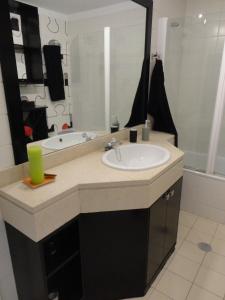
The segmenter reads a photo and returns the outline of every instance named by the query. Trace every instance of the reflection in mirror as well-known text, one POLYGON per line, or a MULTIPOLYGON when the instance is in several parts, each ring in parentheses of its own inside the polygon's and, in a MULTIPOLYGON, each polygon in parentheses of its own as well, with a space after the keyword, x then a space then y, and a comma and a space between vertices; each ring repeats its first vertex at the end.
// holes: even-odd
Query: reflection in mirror
POLYGON ((98 136, 124 128, 130 117, 132 107, 140 78, 144 56, 145 42, 146 9, 132 1, 70 1, 49 1, 27 0, 22 3, 10 0, 11 12, 11 20, 16 57, 18 77, 20 85, 20 91, 23 107, 23 120, 27 144, 34 143, 41 144, 45 154, 91 140, 98 136))

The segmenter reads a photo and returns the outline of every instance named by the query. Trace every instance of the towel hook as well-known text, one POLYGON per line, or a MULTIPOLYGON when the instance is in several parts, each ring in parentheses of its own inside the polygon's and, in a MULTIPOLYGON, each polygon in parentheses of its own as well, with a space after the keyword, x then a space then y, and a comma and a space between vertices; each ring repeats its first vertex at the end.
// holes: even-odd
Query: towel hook
POLYGON ((160 55, 156 52, 157 53, 152 54, 152 59, 160 59, 160 55))

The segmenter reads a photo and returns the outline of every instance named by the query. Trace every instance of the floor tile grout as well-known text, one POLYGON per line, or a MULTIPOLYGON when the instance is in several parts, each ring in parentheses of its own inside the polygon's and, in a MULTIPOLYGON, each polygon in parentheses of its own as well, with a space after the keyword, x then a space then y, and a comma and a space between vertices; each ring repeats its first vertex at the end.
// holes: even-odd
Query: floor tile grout
MULTIPOLYGON (((198 286, 202 289, 204 290, 205 289, 201 287, 195 283, 196 280, 199 273, 200 273, 200 269, 202 268, 203 264, 204 261, 207 255, 207 254, 206 252, 202 260, 194 278, 192 284, 188 293, 186 299, 187 300, 192 288, 194 285, 198 286)), ((217 222, 217 227, 213 235, 212 234, 211 242, 212 242, 215 235, 217 231, 219 225, 217 222)), ((200 217, 198 217, 194 223, 192 227, 192 229, 194 228, 194 224, 196 224, 196 223, 199 218, 203 219, 200 217)), ((197 246, 196 243, 195 245, 197 246)))
MULTIPOLYGON (((148 300, 152 298, 152 293, 157 292, 163 296, 167 297, 170 300, 176 300, 165 293, 167 292, 172 295, 174 295, 168 292, 169 290, 159 289, 159 285, 165 273, 172 274, 181 280, 188 282, 190 286, 190 288, 186 282, 187 286, 185 298, 181 298, 187 300, 194 286, 208 293, 213 296, 218 297, 218 299, 225 300, 225 295, 221 297, 217 294, 211 290, 207 289, 207 285, 206 287, 204 283, 201 287, 196 281, 200 271, 203 267, 208 270, 218 274, 225 277, 225 274, 214 269, 212 264, 205 265, 206 258, 209 253, 201 250, 204 254, 199 262, 195 261, 192 259, 180 253, 179 254, 179 250, 185 242, 187 242, 198 248, 198 244, 188 240, 187 239, 192 230, 193 230, 207 234, 207 233, 197 229, 195 225, 198 220, 203 219, 207 221, 210 221, 216 224, 215 229, 211 235, 210 233, 210 240, 209 244, 211 245, 215 239, 223 240, 225 244, 225 239, 217 237, 218 232, 220 224, 225 226, 225 224, 214 222, 212 220, 191 214, 190 215, 195 219, 191 226, 188 226, 182 223, 181 218, 179 220, 179 226, 185 226, 184 233, 186 230, 186 234, 180 234, 181 238, 179 241, 179 235, 178 238, 179 242, 177 244, 174 252, 167 263, 164 267, 159 274, 159 279, 156 278, 157 283, 155 286, 151 286, 151 288, 144 299, 148 300), (179 256, 187 260, 186 264, 189 261, 195 264, 198 267, 191 269, 194 275, 192 280, 186 278, 179 274, 179 269, 177 274, 175 271, 168 269, 173 262, 176 256, 179 256)), ((215 252, 213 248, 211 253, 225 258, 225 255, 215 252)), ((188 223, 192 219, 186 219, 188 223)), ((197 240, 201 241, 197 235, 197 240)), ((175 283, 177 279, 174 277, 175 283)), ((204 226, 202 230, 205 230, 204 226)), ((192 276, 186 276, 190 278, 192 276)), ((156 298, 152 300, 157 300, 156 298)), ((192 275, 192 273, 189 274, 192 275)), ((214 290, 217 291, 217 289, 214 290)))
MULTIPOLYGON (((191 281, 176 273, 168 269, 170 265, 173 262, 175 255, 170 262, 166 267, 165 270, 191 283, 191 285, 187 295, 185 299, 188 299, 190 293, 194 285, 210 293, 211 294, 216 296, 222 299, 225 299, 225 294, 223 298, 222 298, 216 294, 211 291, 207 290, 207 289, 202 287, 195 283, 197 277, 202 267, 208 268, 210 270, 214 271, 214 272, 219 274, 225 276, 225 275, 212 269, 212 268, 204 266, 204 262, 208 253, 206 252, 203 257, 201 261, 201 262, 198 263, 189 258, 186 257, 178 252, 178 249, 180 249, 185 241, 190 243, 195 246, 198 247, 198 245, 197 244, 187 240, 187 238, 189 234, 193 229, 199 231, 196 229, 194 229, 194 225, 195 225, 199 218, 200 219, 205 219, 210 221, 216 224, 216 228, 214 232, 211 236, 210 243, 209 242, 210 246, 214 240, 219 227, 220 223, 214 222, 212 220, 198 216, 197 215, 195 220, 191 226, 188 226, 184 224, 179 221, 179 225, 185 226, 185 227, 189 228, 188 232, 184 235, 183 239, 180 242, 180 244, 178 248, 176 248, 174 254, 182 257, 186 259, 199 265, 199 266, 196 273, 192 281, 191 281)), ((163 293, 157 289, 158 286, 164 274, 163 274, 161 278, 159 280, 157 284, 154 289, 158 291, 166 296, 170 299, 172 298, 170 297, 164 293, 163 293)), ((212 251, 214 253, 218 255, 221 255, 217 253, 212 251)))

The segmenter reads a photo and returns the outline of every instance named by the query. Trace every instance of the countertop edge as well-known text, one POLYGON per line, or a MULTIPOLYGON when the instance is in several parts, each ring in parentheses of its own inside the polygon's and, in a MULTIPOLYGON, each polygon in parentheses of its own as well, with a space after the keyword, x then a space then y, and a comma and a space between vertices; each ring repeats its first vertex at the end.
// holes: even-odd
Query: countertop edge
POLYGON ((4 191, 0 190, 0 197, 1 197, 11 202, 18 207, 23 209, 27 212, 31 214, 35 214, 39 212, 44 209, 45 209, 64 198, 82 190, 91 189, 97 190, 98 189, 105 189, 125 187, 136 186, 148 185, 152 183, 158 179, 158 178, 164 174, 171 168, 183 160, 184 154, 183 154, 170 164, 167 166, 161 171, 156 174, 156 175, 149 179, 141 179, 125 181, 112 182, 96 183, 91 183, 79 184, 57 195, 52 198, 50 198, 43 203, 39 205, 34 208, 33 209, 25 205, 21 202, 20 201, 21 206, 20 204, 19 206, 19 200, 12 197, 4 191))

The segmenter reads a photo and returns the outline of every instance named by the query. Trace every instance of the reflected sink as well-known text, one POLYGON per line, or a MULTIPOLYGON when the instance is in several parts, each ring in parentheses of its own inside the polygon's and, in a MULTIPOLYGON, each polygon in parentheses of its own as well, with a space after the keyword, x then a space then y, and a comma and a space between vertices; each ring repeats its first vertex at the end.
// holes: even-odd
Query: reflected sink
POLYGON ((94 139, 97 137, 96 133, 92 132, 71 132, 73 133, 69 133, 55 136, 46 140, 42 142, 42 147, 45 148, 53 150, 61 150, 65 148, 69 147, 86 142, 94 139))
POLYGON ((152 168, 157 167, 164 164, 169 161, 170 157, 170 152, 166 149, 162 147, 156 145, 144 144, 131 144, 127 145, 120 146, 105 153, 102 158, 103 163, 110 167, 122 170, 144 170, 152 168))

